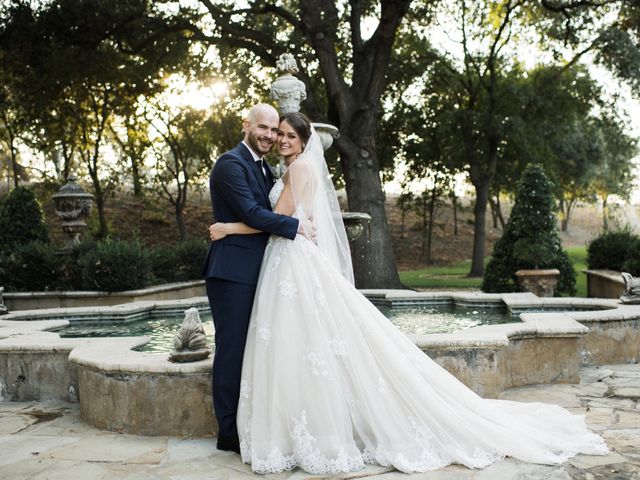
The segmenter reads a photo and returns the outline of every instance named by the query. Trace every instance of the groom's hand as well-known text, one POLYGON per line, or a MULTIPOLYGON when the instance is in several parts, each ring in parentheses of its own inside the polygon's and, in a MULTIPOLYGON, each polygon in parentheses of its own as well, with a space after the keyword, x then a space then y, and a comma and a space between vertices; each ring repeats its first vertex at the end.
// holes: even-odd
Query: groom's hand
POLYGON ((297 233, 301 234, 311 241, 315 241, 316 237, 316 228, 311 219, 307 218, 299 219, 299 224, 297 233))
POLYGON ((219 222, 210 225, 209 229, 210 237, 212 241, 216 241, 221 239, 227 236, 226 226, 225 223, 219 222))

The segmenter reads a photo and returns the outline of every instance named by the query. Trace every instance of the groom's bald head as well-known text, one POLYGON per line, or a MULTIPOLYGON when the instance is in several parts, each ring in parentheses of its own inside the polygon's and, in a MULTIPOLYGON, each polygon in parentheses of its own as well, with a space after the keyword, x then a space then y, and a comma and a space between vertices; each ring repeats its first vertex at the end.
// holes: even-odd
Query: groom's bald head
POLYGON ((265 117, 269 117, 277 119, 276 121, 279 122, 279 115, 276 109, 272 106, 265 103, 261 103, 253 106, 250 110, 247 116, 246 121, 254 123, 260 118, 265 117))
POLYGON ((243 123, 243 130, 245 135, 244 140, 256 154, 261 155, 267 154, 277 139, 279 123, 279 115, 275 108, 267 104, 261 103, 252 107, 243 123))

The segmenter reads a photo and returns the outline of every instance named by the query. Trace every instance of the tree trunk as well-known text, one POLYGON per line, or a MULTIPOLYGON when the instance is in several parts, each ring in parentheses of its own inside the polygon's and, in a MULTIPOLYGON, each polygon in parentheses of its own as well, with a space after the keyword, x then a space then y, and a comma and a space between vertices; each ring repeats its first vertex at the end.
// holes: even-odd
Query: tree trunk
POLYGON ((131 166, 133 186, 133 193, 134 197, 139 198, 143 196, 142 186, 141 182, 139 165, 137 159, 132 156, 130 158, 131 162, 131 166))
POLYGON ((180 241, 186 240, 186 229, 184 221, 183 212, 184 207, 177 202, 175 206, 175 212, 176 220, 179 236, 180 241))
POLYGON ((474 208, 474 237, 471 269, 468 276, 471 277, 479 277, 483 276, 484 270, 485 243, 486 235, 486 212, 489 195, 490 182, 488 178, 483 177, 473 183, 476 194, 476 200, 474 208))
POLYGON ((430 265, 433 263, 432 252, 432 240, 435 212, 436 203, 437 197, 436 189, 435 185, 431 192, 428 208, 428 213, 429 219, 427 237, 427 264, 430 265))
POLYGON ((105 214, 105 196, 100 184, 99 179, 95 178, 91 175, 94 188, 96 208, 98 214, 99 224, 99 229, 95 236, 98 238, 106 238, 108 234, 108 227, 105 214))
POLYGON ((609 230, 608 219, 609 214, 608 201, 608 197, 607 195, 603 195, 602 199, 602 203, 603 225, 603 229, 605 232, 609 230))
MULTIPOLYGON (((341 152, 341 162, 345 176, 345 182, 350 211, 367 213, 372 217, 370 228, 362 237, 351 243, 355 282, 358 288, 401 288, 402 286, 397 272, 390 231, 384 201, 384 197, 376 160, 371 158, 364 149, 351 149, 347 150, 343 148, 341 152)), ((335 143, 344 141, 344 136, 335 143)))
POLYGON ((423 262, 427 263, 427 244, 428 226, 428 222, 427 215, 428 217, 427 198, 426 191, 421 195, 420 202, 420 212, 422 219, 421 244, 421 257, 423 262))
POLYGON ((503 215, 501 208, 499 193, 496 196, 495 205, 496 203, 496 215, 498 220, 501 228, 504 232, 506 223, 503 215))
POLYGON ((14 184, 14 188, 20 187, 19 186, 19 176, 17 160, 17 156, 15 150, 14 144, 10 145, 10 150, 11 166, 14 184))
POLYGON ((453 216, 454 226, 454 235, 457 236, 458 234, 458 206, 457 197, 455 193, 456 192, 453 192, 452 197, 453 216))
POLYGON ((568 231, 568 226, 572 209, 575 204, 576 200, 572 199, 565 203, 563 198, 560 200, 560 206, 562 214, 561 225, 561 231, 565 232, 568 231))

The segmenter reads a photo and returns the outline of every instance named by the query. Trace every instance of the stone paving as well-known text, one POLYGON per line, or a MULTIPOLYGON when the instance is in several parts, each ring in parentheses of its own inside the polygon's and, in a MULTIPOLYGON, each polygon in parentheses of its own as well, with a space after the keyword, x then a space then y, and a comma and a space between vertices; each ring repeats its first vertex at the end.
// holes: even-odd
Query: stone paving
POLYGON ((360 472, 332 477, 308 475, 299 470, 278 475, 259 476, 252 474, 249 466, 242 464, 238 455, 216 450, 214 438, 186 439, 166 437, 145 437, 121 434, 100 430, 86 425, 79 419, 79 405, 68 403, 18 403, 0 402, 0 480, 61 479, 70 480, 100 479, 133 480, 172 479, 186 480, 213 479, 218 480, 259 478, 272 479, 365 478, 391 480, 410 478, 424 480, 597 480, 640 480, 640 364, 582 368, 580 384, 537 385, 508 390, 500 398, 522 401, 541 401, 558 404, 577 414, 585 414, 589 427, 605 437, 612 451, 606 456, 578 456, 562 465, 551 466, 527 464, 510 458, 482 470, 471 470, 458 466, 450 466, 441 470, 409 476, 386 468, 370 466, 360 472))

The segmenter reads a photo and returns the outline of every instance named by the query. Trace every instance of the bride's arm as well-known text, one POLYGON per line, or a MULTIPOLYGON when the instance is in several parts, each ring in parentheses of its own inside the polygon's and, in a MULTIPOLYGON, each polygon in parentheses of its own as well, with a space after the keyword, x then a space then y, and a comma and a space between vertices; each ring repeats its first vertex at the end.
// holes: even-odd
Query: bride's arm
MULTIPOLYGON (((219 240, 228 235, 242 235, 260 233, 260 230, 253 228, 242 222, 224 223, 220 222, 216 222, 209 227, 210 236, 212 240, 219 240)), ((290 216, 292 215, 295 209, 293 198, 289 182, 287 182, 281 195, 273 210, 275 213, 290 216)))
POLYGON ((260 233, 261 231, 251 227, 242 222, 227 223, 217 222, 209 226, 210 237, 214 241, 219 240, 227 236, 227 235, 238 234, 242 235, 260 233))
MULTIPOLYGON (((302 163, 299 165, 293 165, 297 168, 290 168, 288 174, 284 179, 284 188, 273 210, 274 213, 288 216, 292 216, 295 212, 296 206, 295 197, 302 199, 307 188, 309 176, 308 165, 302 163)), ((242 222, 226 223, 219 222, 212 224, 209 228, 210 236, 212 240, 219 240, 228 235, 240 235, 260 233, 261 231, 251 227, 242 222)), ((309 230, 309 220, 301 220, 298 232, 305 234, 305 228, 309 230)))

